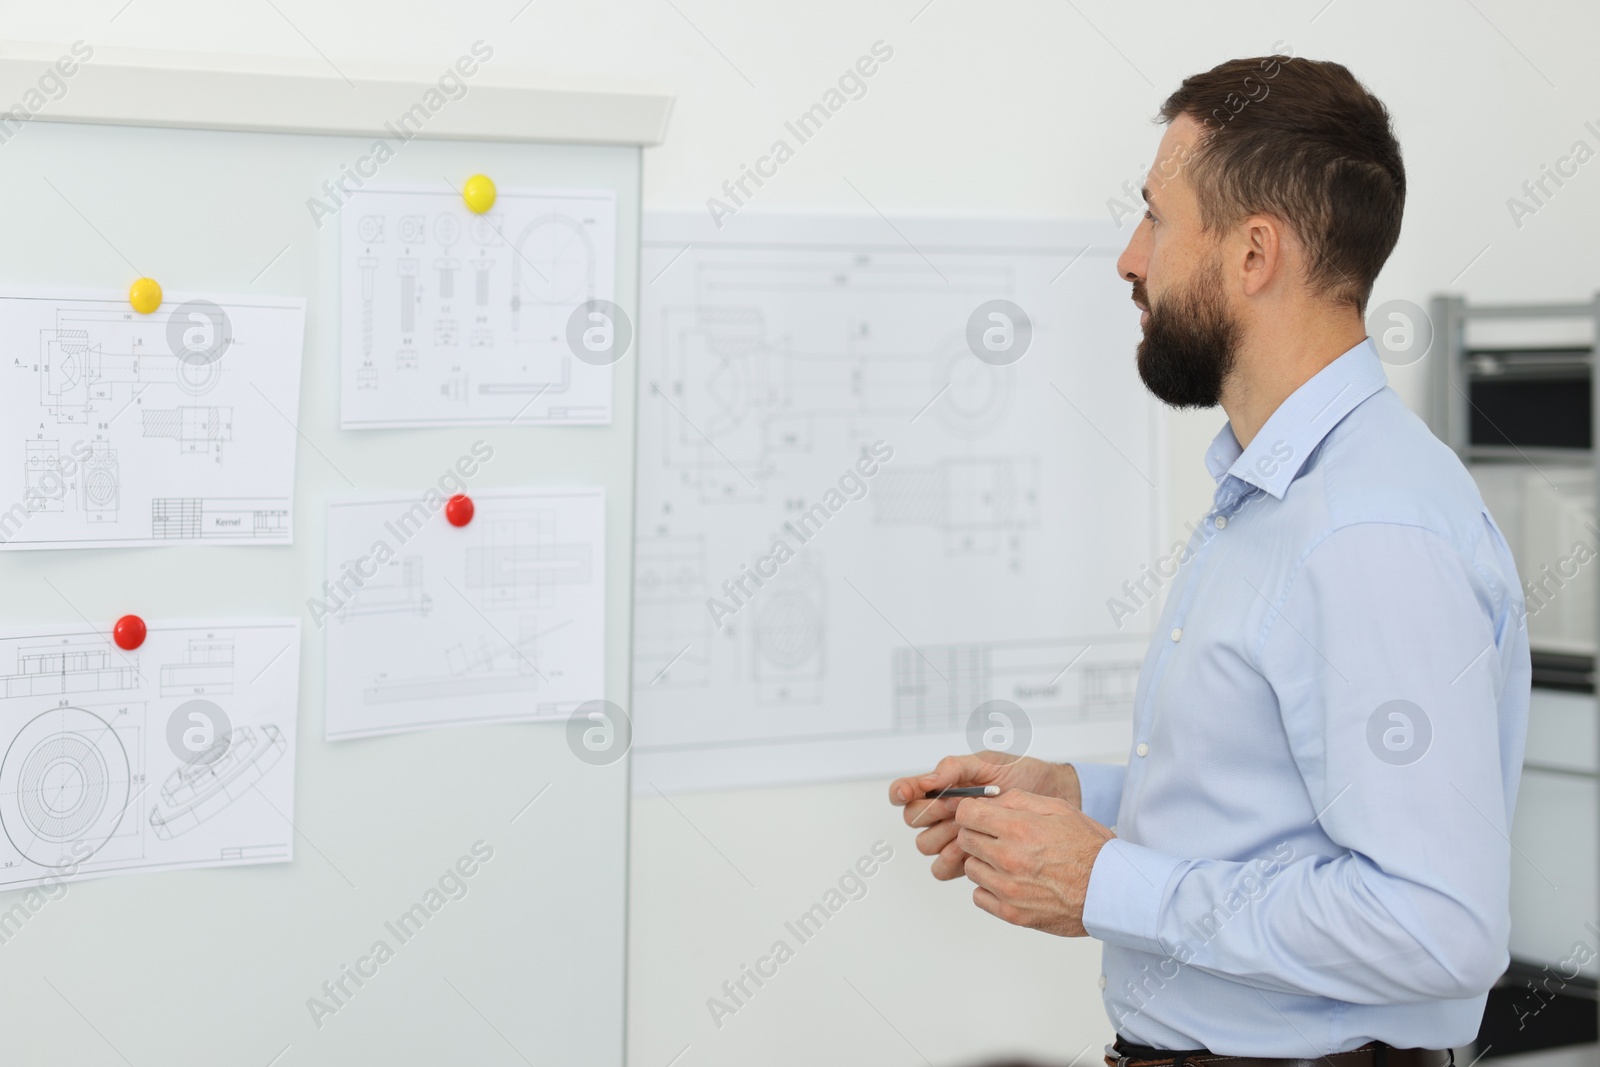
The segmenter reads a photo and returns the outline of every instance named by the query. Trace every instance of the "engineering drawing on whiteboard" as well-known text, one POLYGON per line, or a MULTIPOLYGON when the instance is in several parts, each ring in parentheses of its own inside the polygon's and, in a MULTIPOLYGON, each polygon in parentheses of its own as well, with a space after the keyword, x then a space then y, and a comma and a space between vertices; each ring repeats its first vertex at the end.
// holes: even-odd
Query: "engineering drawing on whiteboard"
POLYGON ((0 291, 0 335, 18 355, 10 363, 15 378, 0 403, 18 436, 0 435, 0 471, 13 470, 12 506, 0 512, 0 544, 14 548, 145 546, 180 538, 234 544, 288 543, 289 539, 304 301, 170 299, 149 317, 132 312, 125 300, 52 292, 0 291))
POLYGON ((451 725, 556 718, 603 694, 604 560, 604 498, 601 490, 485 490, 472 493, 476 513, 466 527, 457 528, 410 497, 366 496, 329 503, 330 601, 313 613, 327 630, 328 661, 325 736, 332 740, 451 725))
POLYGON ((646 219, 642 323, 635 598, 634 763, 636 788, 712 788, 893 773, 967 747, 969 721, 984 702, 1004 699, 1027 714, 1036 739, 1072 754, 1117 754, 1124 746, 1147 632, 1114 625, 1104 601, 1157 550, 1162 496, 1157 417, 1132 367, 1137 328, 1110 264, 1118 246, 1108 228, 1089 224, 906 223, 904 237, 878 219, 743 217, 720 232, 698 215, 660 214, 646 219), (1032 342, 1021 359, 980 357, 985 304, 1000 299, 1027 310, 1032 342))
POLYGON ((119 650, 100 633, 45 628, 0 637, 0 756, 0 889, 82 877, 292 859, 293 748, 299 629, 295 620, 210 625, 202 623, 153 624, 138 652, 119 650))
POLYGON ((475 216, 451 188, 367 188, 351 197, 343 218, 342 427, 468 425, 486 422, 601 424, 610 421, 610 370, 575 359, 568 338, 569 318, 585 301, 613 299, 615 276, 615 199, 610 191, 501 190, 491 212, 475 216))

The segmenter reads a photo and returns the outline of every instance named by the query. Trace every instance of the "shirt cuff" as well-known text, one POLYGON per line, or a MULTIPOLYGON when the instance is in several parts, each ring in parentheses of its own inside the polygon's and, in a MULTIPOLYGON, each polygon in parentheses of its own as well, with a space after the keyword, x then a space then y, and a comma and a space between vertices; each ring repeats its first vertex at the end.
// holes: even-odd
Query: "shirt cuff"
POLYGON ((1081 763, 1073 762, 1072 766, 1077 774, 1081 792, 1081 810, 1091 818, 1108 827, 1116 823, 1127 766, 1119 764, 1081 763))
POLYGON ((1169 886, 1187 862, 1119 838, 1112 838, 1103 845, 1090 872, 1082 918, 1087 933, 1102 941, 1137 950, 1165 955, 1168 951, 1161 943, 1159 936, 1160 917, 1169 886))

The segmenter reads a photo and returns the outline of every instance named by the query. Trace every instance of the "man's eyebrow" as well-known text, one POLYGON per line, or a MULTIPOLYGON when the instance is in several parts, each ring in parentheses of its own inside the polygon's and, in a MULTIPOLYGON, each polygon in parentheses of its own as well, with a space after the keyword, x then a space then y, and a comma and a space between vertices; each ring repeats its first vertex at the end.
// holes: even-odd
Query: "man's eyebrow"
POLYGON ((1147 206, 1154 208, 1154 206, 1148 186, 1146 185, 1141 187, 1140 193, 1147 206))

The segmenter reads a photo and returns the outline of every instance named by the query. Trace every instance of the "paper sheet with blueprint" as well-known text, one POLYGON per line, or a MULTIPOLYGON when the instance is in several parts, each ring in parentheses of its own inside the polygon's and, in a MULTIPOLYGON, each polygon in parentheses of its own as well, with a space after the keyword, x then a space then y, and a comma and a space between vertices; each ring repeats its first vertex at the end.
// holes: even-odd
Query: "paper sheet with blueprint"
POLYGON ((0 548, 81 548, 147 546, 181 541, 220 544, 287 544, 291 541, 293 479, 305 305, 303 298, 206 296, 174 293, 150 316, 133 312, 125 294, 0 289, 0 336, 13 356, 1 367, 0 444, 0 548))
POLYGON ((330 501, 328 527, 328 586, 314 615, 326 631, 327 679, 325 737, 332 740, 462 724, 548 719, 568 715, 582 702, 604 698, 604 587, 605 503, 603 489, 579 487, 543 490, 485 489, 471 493, 476 513, 464 528, 448 523, 436 493, 366 495, 330 501))
POLYGON ((1137 314, 1112 266, 1126 235, 1098 224, 739 215, 718 231, 703 213, 648 215, 644 231, 639 425, 633 693, 635 786, 639 791, 718 788, 884 775, 931 766, 942 755, 973 750, 968 730, 980 705, 1005 699, 1027 716, 1035 755, 1117 755, 1126 748, 1133 692, 1152 618, 1114 619, 1106 604, 1158 554, 1164 484, 1158 413, 1136 376, 1137 314))
POLYGON ((125 652, 109 640, 111 626, 41 626, 0 632, 0 890, 134 872, 289 861, 293 854, 295 735, 300 623, 296 619, 152 620, 141 648, 125 652))
POLYGON ((440 182, 438 186, 365 187, 344 204, 341 220, 341 414, 344 429, 485 424, 605 424, 611 419, 611 368, 576 358, 568 329, 575 311, 588 300, 612 300, 615 287, 615 194, 611 190, 500 189, 492 211, 478 216, 466 208, 459 193, 440 182))

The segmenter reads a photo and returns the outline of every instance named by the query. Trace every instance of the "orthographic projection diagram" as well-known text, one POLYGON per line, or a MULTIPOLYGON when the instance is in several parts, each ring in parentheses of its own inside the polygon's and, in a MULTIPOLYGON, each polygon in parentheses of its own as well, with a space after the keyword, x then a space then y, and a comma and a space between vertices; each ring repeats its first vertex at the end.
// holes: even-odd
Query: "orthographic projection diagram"
POLYGON ((145 409, 143 413, 144 437, 163 437, 175 439, 180 452, 187 454, 211 454, 221 458, 223 443, 232 440, 232 408, 204 407, 190 405, 167 410, 145 409))
POLYGON ((951 459, 935 464, 884 469, 874 500, 874 522, 883 527, 933 528, 943 531, 947 555, 972 553, 994 555, 1016 540, 1006 535, 1039 526, 1038 459, 1002 457, 989 459, 951 459))
POLYGON ((1107 227, 1078 224, 749 216, 720 231, 691 213, 646 218, 641 319, 634 663, 634 780, 667 789, 732 787, 900 772, 917 761, 968 749, 968 721, 986 701, 1008 701, 1063 755, 1113 755, 1123 749, 1147 633, 1116 632, 1104 598, 1157 553, 1162 493, 1156 418, 1131 361, 1137 325, 1110 264, 1118 243, 1107 227), (1010 308, 1007 328, 1028 344, 1013 355, 986 345, 995 305, 1010 308))
POLYGON ((82 423, 111 417, 120 399, 127 400, 153 386, 172 387, 180 397, 201 398, 215 390, 226 370, 222 359, 209 356, 213 350, 223 355, 235 340, 228 331, 201 341, 202 354, 186 357, 187 349, 174 352, 164 336, 166 323, 124 310, 88 308, 71 305, 56 309, 54 327, 39 331, 39 403, 59 423, 82 423))
POLYGON ((159 681, 161 696, 181 696, 224 695, 233 693, 234 677, 234 642, 228 637, 191 638, 186 642, 183 661, 161 664, 159 681))
POLYGON ((152 625, 138 653, 118 650, 100 633, 42 629, 0 635, 0 783, 0 888, 11 889, 55 879, 291 859, 293 701, 297 687, 298 622, 285 622, 152 625), (200 689, 215 694, 215 700, 192 697, 200 689))
POLYGON ((420 521, 404 518, 415 501, 400 496, 342 499, 329 504, 329 560, 343 562, 329 578, 329 586, 349 590, 327 617, 328 676, 326 737, 339 739, 451 725, 553 718, 603 694, 604 572, 604 498, 600 490, 489 490, 472 493, 476 513, 466 527, 454 527, 439 513, 420 521), (375 551, 374 530, 405 543, 395 553, 375 551))
MULTIPOLYGON (((774 323, 767 306, 715 304, 695 307, 668 307, 661 311, 661 376, 646 389, 646 400, 659 391, 682 415, 659 426, 665 464, 685 472, 703 504, 766 499, 774 481, 781 483, 818 453, 819 433, 830 449, 839 432, 861 440, 875 427, 900 426, 922 413, 960 442, 979 442, 998 426, 1012 406, 1017 374, 1012 368, 985 364, 974 359, 959 331, 907 344, 888 311, 810 323, 774 323)), ((838 271, 824 268, 775 274, 743 262, 723 269, 700 268, 697 282, 710 299, 731 300, 763 285, 787 283, 800 293, 839 285, 838 271)), ((967 283, 974 293, 1005 282, 1002 273, 979 272, 967 283)), ((910 278, 900 282, 909 295, 936 295, 910 278)))
POLYGON ((176 539, 202 539, 231 544, 285 543, 289 538, 304 303, 300 300, 211 300, 173 296, 151 315, 139 315, 122 299, 0 290, 0 336, 13 352, 11 388, 0 393, 0 407, 17 436, 0 435, 0 469, 15 471, 16 504, 0 515, 0 544, 15 548, 136 546, 176 539))
MULTIPOLYGON (((363 584, 358 594, 347 603, 337 616, 340 624, 362 615, 395 614, 426 616, 431 609, 433 601, 424 584, 424 561, 421 556, 412 554, 380 564, 374 577, 363 584)), ((359 561, 347 560, 342 570, 347 572, 359 561)))
MULTIPOLYGON (((516 635, 480 633, 444 646, 441 673, 417 677, 392 677, 408 670, 384 671, 362 693, 367 704, 434 698, 470 698, 490 693, 533 692, 558 668, 539 648, 541 608, 547 613, 558 604, 558 586, 592 584, 594 545, 555 543, 556 511, 544 510, 519 515, 513 511, 482 521, 479 543, 465 548, 461 588, 480 611, 512 614, 516 635)), ((359 611, 367 590, 363 590, 351 603, 359 611)), ((553 623, 557 630, 566 623, 553 623)))
POLYGON ((458 425, 486 422, 603 423, 610 422, 610 369, 577 360, 569 338, 569 320, 585 301, 613 299, 615 279, 615 198, 611 191, 501 190, 490 213, 473 215, 452 188, 369 188, 349 200, 343 221, 342 424, 346 429, 381 426, 458 425))

